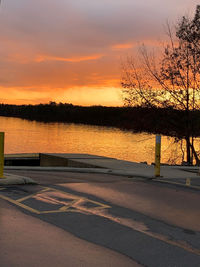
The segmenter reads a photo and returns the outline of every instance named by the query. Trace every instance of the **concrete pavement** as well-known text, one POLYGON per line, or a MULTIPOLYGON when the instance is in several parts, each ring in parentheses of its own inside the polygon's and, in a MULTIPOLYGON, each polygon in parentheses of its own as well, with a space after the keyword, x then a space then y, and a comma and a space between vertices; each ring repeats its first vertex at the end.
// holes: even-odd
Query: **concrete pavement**
MULTIPOLYGON (((154 177, 154 166, 143 163, 139 163, 121 160, 105 157, 95 155, 81 154, 72 154, 52 153, 40 154, 24 154, 24 158, 40 158, 40 166, 5 166, 5 170, 24 170, 47 171, 62 171, 69 172, 92 173, 96 173, 117 175, 121 176, 138 178, 147 179, 153 179, 160 182, 171 183, 193 187, 200 188, 200 177, 198 174, 199 171, 197 167, 177 166, 167 166, 165 165, 161 166, 161 177, 157 178, 154 177)), ((21 159, 23 155, 8 155, 7 158, 10 159, 16 157, 21 159)))

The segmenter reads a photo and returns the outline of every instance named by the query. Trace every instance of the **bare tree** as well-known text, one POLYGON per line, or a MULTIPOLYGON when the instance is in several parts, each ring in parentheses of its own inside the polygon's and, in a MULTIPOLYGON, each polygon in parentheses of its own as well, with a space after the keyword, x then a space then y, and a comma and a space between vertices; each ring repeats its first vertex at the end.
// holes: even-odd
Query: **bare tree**
POLYGON ((191 163, 191 153, 195 158, 197 163, 200 163, 196 152, 193 145, 193 121, 191 115, 191 111, 200 110, 200 6, 197 6, 194 18, 190 19, 190 18, 183 17, 177 25, 172 29, 167 22, 167 32, 169 39, 169 43, 165 46, 161 56, 157 59, 153 54, 149 53, 145 46, 141 47, 139 52, 140 56, 140 64, 138 65, 134 57, 128 58, 126 62, 123 66, 122 84, 124 101, 125 105, 132 106, 137 106, 139 105, 149 107, 154 106, 164 108, 168 107, 185 111, 186 115, 185 122, 185 130, 184 137, 186 141, 187 151, 187 162, 191 163))

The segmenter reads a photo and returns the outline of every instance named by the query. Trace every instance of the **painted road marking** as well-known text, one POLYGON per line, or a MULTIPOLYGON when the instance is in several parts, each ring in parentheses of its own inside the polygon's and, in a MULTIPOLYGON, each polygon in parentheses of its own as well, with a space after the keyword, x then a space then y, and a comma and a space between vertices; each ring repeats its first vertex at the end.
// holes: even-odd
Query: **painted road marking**
POLYGON ((125 218, 116 217, 106 212, 106 208, 107 209, 112 207, 99 202, 90 200, 86 198, 71 194, 64 191, 59 190, 52 188, 46 187, 41 190, 35 193, 25 197, 17 199, 13 199, 2 194, 3 189, 6 190, 7 188, 0 189, 1 190, 0 194, 0 198, 5 200, 33 213, 38 215, 43 214, 49 214, 62 212, 76 212, 78 213, 83 212, 100 216, 108 219, 112 221, 131 228, 136 231, 144 234, 153 238, 164 242, 174 246, 179 247, 187 251, 195 254, 200 255, 200 250, 192 247, 187 242, 183 243, 172 239, 167 236, 153 232, 148 229, 143 229, 143 227, 137 227, 138 223, 132 219, 130 225, 130 221, 125 218), (22 203, 34 199, 39 200, 38 204, 45 200, 48 203, 60 203, 64 206, 51 210, 46 210, 42 211, 34 208, 29 205, 22 203), (90 205, 87 208, 87 202, 90 205))
POLYGON ((16 205, 33 213, 38 214, 43 214, 63 212, 83 212, 90 213, 94 214, 96 211, 110 208, 110 206, 105 204, 82 197, 75 195, 57 189, 46 187, 41 190, 37 192, 21 198, 13 199, 9 197, 2 194, 6 188, 2 188, 1 190, 0 198, 1 198, 16 205))
POLYGON ((16 200, 19 202, 23 202, 23 201, 32 197, 39 193, 45 192, 46 191, 50 189, 47 188, 45 188, 40 191, 36 193, 34 193, 25 197, 18 199, 16 200))
POLYGON ((0 198, 1 198, 8 201, 9 202, 10 202, 18 206, 20 206, 20 207, 25 209, 33 213, 40 214, 37 210, 27 206, 19 202, 17 202, 17 201, 5 196, 1 195, 0 194, 0 198))

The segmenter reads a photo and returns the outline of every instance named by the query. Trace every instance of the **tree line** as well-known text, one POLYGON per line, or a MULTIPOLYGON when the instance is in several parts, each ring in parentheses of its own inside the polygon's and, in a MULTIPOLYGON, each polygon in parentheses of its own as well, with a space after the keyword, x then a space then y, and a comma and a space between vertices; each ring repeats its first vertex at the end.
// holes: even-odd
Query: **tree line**
MULTIPOLYGON (((0 104, 0 116, 4 116, 15 117, 42 122, 53 122, 76 123, 113 127, 117 127, 121 129, 134 131, 135 132, 139 132, 158 133, 170 136, 174 136, 179 138, 183 138, 187 131, 187 126, 185 122, 188 115, 186 111, 182 110, 176 110, 172 108, 146 107, 137 106, 135 107, 116 107, 94 106, 87 107, 63 103, 51 102, 47 104, 29 105, 18 105, 0 104)), ((190 111, 190 116, 194 123, 193 131, 192 133, 194 137, 200 136, 200 113, 199 109, 194 111, 190 111)))

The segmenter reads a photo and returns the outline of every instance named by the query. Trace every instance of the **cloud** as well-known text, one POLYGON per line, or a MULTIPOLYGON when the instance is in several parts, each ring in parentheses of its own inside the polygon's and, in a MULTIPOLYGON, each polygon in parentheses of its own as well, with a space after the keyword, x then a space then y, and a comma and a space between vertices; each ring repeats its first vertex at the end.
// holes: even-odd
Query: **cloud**
POLYGON ((133 44, 129 43, 124 43, 120 44, 116 44, 111 46, 111 49, 114 50, 120 50, 129 49, 133 47, 133 44))
POLYGON ((51 61, 55 61, 72 62, 76 62, 74 63, 85 61, 95 60, 99 59, 103 57, 103 55, 92 55, 76 57, 67 58, 63 57, 50 56, 44 55, 41 55, 37 56, 35 60, 36 62, 51 61))
POLYGON ((88 94, 87 88, 91 93, 92 88, 107 88, 109 97, 112 88, 118 88, 120 77, 120 57, 132 52, 144 41, 149 47, 160 47, 158 39, 165 39, 163 32, 163 24, 167 18, 174 21, 189 10, 193 12, 198 1, 184 0, 167 1, 153 0, 142 0, 138 1, 130 0, 103 0, 99 1, 83 0, 61 0, 57 1, 53 0, 7 0, 2 2, 0 13, 0 80, 1 92, 8 92, 8 88, 11 95, 17 99, 40 99, 39 93, 41 93, 41 99, 49 99, 53 96, 56 97, 56 92, 61 95, 68 90, 72 92, 76 88, 83 88, 88 98, 94 97, 92 93, 88 94), (37 96, 33 94, 37 92, 37 96))

